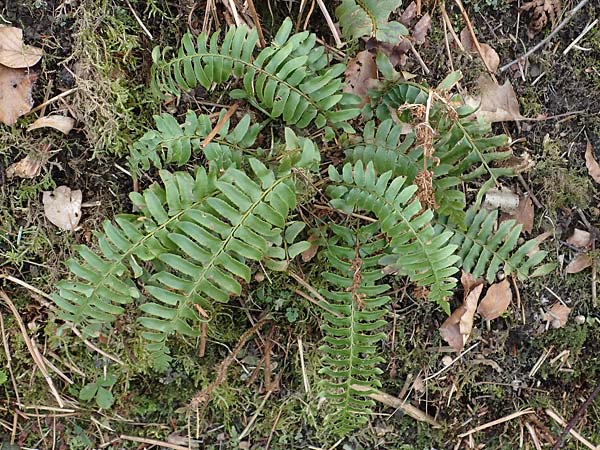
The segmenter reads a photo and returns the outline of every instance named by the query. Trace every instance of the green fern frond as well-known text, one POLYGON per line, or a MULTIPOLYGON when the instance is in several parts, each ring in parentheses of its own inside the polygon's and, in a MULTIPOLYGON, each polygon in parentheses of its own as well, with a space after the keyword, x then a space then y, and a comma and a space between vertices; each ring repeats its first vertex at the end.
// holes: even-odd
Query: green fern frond
POLYGON ((458 264, 467 272, 471 273, 476 278, 483 275, 490 284, 495 280, 497 273, 501 270, 507 275, 516 275, 520 281, 535 276, 545 275, 554 268, 554 264, 545 264, 540 266, 548 252, 539 250, 539 243, 535 238, 519 245, 519 240, 522 227, 513 220, 503 221, 496 230, 498 215, 498 210, 488 212, 488 210, 471 208, 467 211, 465 223, 466 231, 455 226, 440 222, 436 223, 435 227, 438 234, 451 231, 454 235, 450 242, 458 247, 457 255, 461 258, 458 264))
POLYGON ((156 92, 165 91, 174 94, 200 86, 210 89, 213 84, 221 84, 234 77, 242 81, 242 88, 230 91, 231 98, 243 98, 273 119, 281 117, 288 124, 303 128, 314 122, 317 127, 332 126, 352 130, 347 121, 358 115, 357 100, 354 96, 342 92, 345 64, 327 65, 324 51, 314 46, 316 41, 307 32, 291 35, 291 20, 287 18, 278 33, 274 45, 267 46, 254 57, 258 37, 255 30, 250 31, 244 26, 230 28, 220 45, 218 31, 209 38, 206 34, 200 34, 195 43, 189 34, 184 35, 176 57, 171 59, 167 57, 168 49, 162 52, 157 47, 153 52, 153 87, 156 92), (323 69, 314 71, 318 66, 323 69))
POLYGON ((366 397, 372 390, 381 386, 378 376, 383 372, 376 366, 384 361, 378 354, 377 343, 386 337, 380 330, 386 323, 382 318, 390 298, 382 295, 390 289, 388 285, 378 283, 384 276, 378 265, 380 254, 387 245, 384 239, 373 239, 374 226, 364 227, 355 232, 347 228, 333 225, 331 228, 335 235, 331 240, 338 241, 327 246, 326 256, 332 271, 322 274, 331 288, 322 294, 327 301, 322 305, 325 322, 322 327, 324 334, 324 344, 320 348, 324 355, 319 373, 328 377, 320 382, 322 396, 328 399, 332 412, 326 416, 327 428, 341 435, 353 430, 366 422, 374 402, 366 397), (364 391, 356 390, 359 385, 364 391))
MULTIPOLYGON (((242 154, 253 146, 261 129, 260 124, 251 124, 250 115, 245 115, 230 131, 230 120, 226 121, 215 137, 207 144, 202 147, 202 141, 212 132, 214 125, 208 115, 203 114, 198 116, 195 112, 190 110, 186 115, 185 122, 180 125, 174 117, 167 113, 155 116, 156 130, 149 131, 132 146, 128 160, 131 170, 137 174, 142 170, 146 171, 152 166, 160 169, 170 164, 174 164, 180 167, 186 164, 195 152, 201 150, 208 161, 214 162, 221 169, 225 169, 233 164, 240 167, 242 154)), ((222 110, 219 116, 219 121, 225 116, 226 111, 222 110)))
POLYGON ((455 253, 457 246, 449 242, 453 235, 451 231, 436 233, 431 224, 434 214, 429 210, 422 210, 421 204, 415 198, 417 187, 413 185, 404 188, 406 177, 394 177, 390 170, 378 176, 372 163, 364 165, 359 161, 353 165, 349 163, 343 167, 342 173, 338 173, 334 167, 330 165, 329 176, 333 184, 328 190, 333 206, 349 213, 355 210, 371 212, 376 216, 383 232, 391 239, 390 243, 395 265, 403 275, 408 275, 413 282, 430 289, 429 297, 440 304, 447 312, 449 308, 446 299, 451 296, 457 280, 451 276, 459 270, 454 266, 459 258, 455 253))
POLYGON ((408 31, 403 25, 396 21, 388 22, 388 19, 391 13, 402 5, 402 0, 343 0, 340 6, 337 7, 335 11, 341 26, 343 34, 349 39, 356 39, 366 36, 371 36, 382 42, 388 42, 393 44, 397 44, 403 36, 407 35, 408 31))

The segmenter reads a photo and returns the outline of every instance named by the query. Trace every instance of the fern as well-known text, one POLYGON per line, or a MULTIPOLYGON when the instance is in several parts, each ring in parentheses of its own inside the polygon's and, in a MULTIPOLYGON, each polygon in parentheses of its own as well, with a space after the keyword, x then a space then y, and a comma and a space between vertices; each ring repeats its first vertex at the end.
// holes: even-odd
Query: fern
POLYGON ((214 84, 221 84, 234 77, 242 82, 242 88, 230 91, 232 98, 243 98, 273 119, 281 117, 287 124, 303 128, 314 122, 317 127, 329 125, 351 131, 348 120, 358 115, 357 100, 354 96, 342 92, 343 82, 341 76, 346 68, 344 64, 324 65, 324 50, 314 46, 315 41, 307 32, 291 35, 292 23, 287 18, 276 36, 274 44, 265 48, 253 59, 258 37, 255 30, 250 31, 244 26, 230 28, 219 46, 219 32, 209 37, 203 33, 199 35, 195 43, 189 33, 184 36, 176 57, 167 60, 167 51, 161 52, 157 47, 153 52, 153 87, 156 93, 164 90, 173 94, 192 89, 199 85, 208 90, 214 84))
POLYGON ((402 5, 402 0, 343 0, 340 6, 336 7, 336 14, 339 20, 344 35, 350 39, 356 39, 366 36, 371 36, 382 42, 388 42, 392 44, 396 44, 400 41, 401 37, 407 35, 408 31, 403 25, 396 21, 388 22, 388 18, 393 11, 402 5))
POLYGON ((365 168, 360 160, 354 165, 349 163, 344 166, 341 175, 334 167, 330 166, 329 177, 336 184, 328 190, 332 205, 341 210, 351 212, 355 209, 374 213, 380 223, 382 232, 389 237, 395 264, 403 275, 408 275, 413 282, 430 289, 429 297, 439 303, 448 313, 449 309, 447 300, 456 284, 456 279, 451 276, 459 270, 453 265, 458 261, 458 256, 454 255, 457 247, 449 242, 453 234, 450 230, 436 234, 431 224, 433 213, 429 210, 422 210, 421 204, 414 197, 417 189, 415 185, 403 187, 406 179, 402 177, 392 178, 392 171, 377 176, 373 164, 369 163, 365 168))
MULTIPOLYGON (((250 115, 245 115, 231 131, 230 122, 226 121, 215 137, 207 145, 202 145, 203 140, 212 132, 213 126, 209 116, 204 114, 198 116, 192 111, 188 111, 184 122, 181 126, 172 115, 165 113, 155 116, 156 130, 148 131, 132 146, 128 160, 131 170, 136 174, 147 170, 152 166, 160 169, 169 164, 175 164, 180 167, 186 164, 197 150, 201 150, 207 160, 213 162, 220 168, 224 169, 233 164, 239 167, 244 153, 249 151, 254 144, 261 129, 260 124, 251 124, 250 115)), ((218 117, 220 121, 226 113, 223 109, 218 117)))
MULTIPOLYGON (((166 338, 174 332, 192 336, 198 334, 193 324, 200 319, 197 308, 210 312, 214 303, 225 303, 232 294, 240 295, 242 287, 241 283, 250 281, 250 261, 258 261, 275 270, 285 269, 287 257, 282 237, 288 213, 296 207, 296 192, 292 171, 276 174, 257 160, 249 159, 255 179, 235 168, 229 168, 219 179, 200 168, 196 180, 184 172, 171 173, 164 170, 160 172, 164 187, 153 186, 142 194, 132 193, 131 199, 141 212, 139 216, 120 216, 115 220, 116 224, 104 223, 104 234, 99 237, 99 245, 102 255, 98 256, 85 246, 78 248, 80 260, 70 260, 67 264, 77 279, 59 283, 59 292, 54 297, 64 319, 79 324, 107 324, 124 312, 123 305, 142 297, 135 283, 136 278, 144 284, 143 293, 150 298, 139 306, 145 314, 137 320, 148 330, 142 335, 164 350, 166 338), (142 268, 144 262, 153 264, 150 275, 142 268)), ((307 247, 303 243, 295 254, 307 247)))
POLYGON ((383 319, 385 306, 391 298, 381 295, 389 290, 389 286, 378 282, 385 276, 378 267, 378 259, 386 244, 383 239, 373 239, 374 232, 378 231, 376 225, 361 228, 355 232, 345 227, 332 225, 334 243, 328 245, 326 255, 331 271, 322 275, 331 288, 323 293, 327 301, 323 306, 325 322, 322 327, 325 336, 320 350, 323 352, 321 374, 327 377, 321 381, 321 395, 329 400, 331 412, 326 418, 327 428, 337 434, 342 435, 357 428, 366 422, 374 402, 366 397, 373 388, 382 387, 378 377, 383 372, 376 366, 384 361, 378 354, 377 343, 385 338, 385 334, 377 331, 387 323, 383 319), (356 385, 367 389, 358 391, 356 385))
POLYGON ((502 269, 506 275, 514 274, 521 280, 525 280, 530 277, 545 275, 555 267, 551 262, 540 266, 548 252, 538 250, 539 242, 535 239, 531 239, 523 244, 519 244, 521 225, 517 225, 514 220, 506 220, 495 230, 498 217, 498 210, 489 212, 484 209, 471 208, 467 211, 465 223, 466 231, 457 227, 441 221, 436 224, 435 228, 438 233, 451 231, 454 235, 450 242, 458 247, 459 266, 476 278, 483 276, 491 283, 495 280, 497 273, 502 269))

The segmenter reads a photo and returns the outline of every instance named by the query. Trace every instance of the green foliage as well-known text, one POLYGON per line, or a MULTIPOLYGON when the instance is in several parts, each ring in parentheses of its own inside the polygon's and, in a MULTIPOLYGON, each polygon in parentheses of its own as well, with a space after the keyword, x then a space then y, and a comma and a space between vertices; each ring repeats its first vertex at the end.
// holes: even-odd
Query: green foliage
POLYGON ((116 381, 116 376, 109 374, 105 377, 99 377, 93 382, 87 384, 79 391, 79 400, 89 401, 95 399, 96 404, 103 409, 109 409, 112 405, 114 401, 114 397, 110 390, 116 381))
POLYGON ((459 270, 453 265, 460 259, 454 254, 458 246, 448 243, 453 233, 447 230, 436 234, 431 224, 433 213, 429 210, 423 210, 419 201, 414 198, 417 188, 414 184, 404 188, 406 177, 394 177, 391 170, 378 176, 371 162, 365 168, 360 160, 354 166, 348 162, 343 168, 342 173, 338 173, 334 167, 330 166, 329 178, 335 183, 328 191, 335 207, 349 213, 355 210, 373 212, 381 227, 381 231, 389 237, 392 257, 385 259, 386 263, 391 263, 404 275, 408 275, 411 280, 430 289, 430 298, 438 303, 449 313, 449 307, 447 300, 456 284, 456 279, 451 276, 459 270))
POLYGON ((341 76, 346 68, 344 64, 328 65, 323 47, 315 46, 316 39, 307 32, 291 35, 293 23, 287 18, 274 38, 273 43, 262 50, 254 57, 254 53, 258 40, 257 32, 242 26, 230 28, 220 45, 218 31, 211 36, 200 34, 195 42, 188 33, 182 39, 182 44, 174 58, 168 59, 168 48, 161 52, 159 48, 154 49, 153 89, 158 93, 164 91, 174 94, 200 86, 208 90, 215 84, 223 84, 233 77, 242 81, 242 88, 233 90, 229 93, 233 99, 244 99, 273 119, 282 118, 286 124, 304 128, 313 123, 318 127, 329 125, 351 131, 351 127, 347 121, 357 116, 359 111, 356 107, 358 100, 353 96, 342 92, 343 83, 341 76))
POLYGON ((326 418, 326 428, 339 435, 343 435, 365 424, 374 402, 365 397, 375 387, 382 387, 378 377, 383 372, 376 366, 385 360, 378 355, 377 343, 386 337, 380 330, 387 323, 383 318, 390 297, 381 295, 389 290, 389 285, 379 282, 385 275, 379 268, 378 260, 386 244, 385 240, 373 237, 379 229, 376 224, 354 230, 340 226, 331 226, 334 235, 333 240, 327 247, 326 256, 331 272, 324 273, 323 277, 331 288, 322 293, 327 301, 323 306, 325 322, 322 327, 325 335, 320 349, 323 353, 321 374, 328 377, 321 382, 322 395, 328 399, 330 412, 326 418))
POLYGON ((336 14, 339 20, 344 35, 349 39, 356 39, 366 36, 372 36, 381 41, 396 44, 400 41, 402 37, 408 35, 408 30, 401 24, 395 21, 387 22, 391 13, 402 5, 402 0, 343 0, 341 4, 336 8, 336 14))
MULTIPOLYGON (((549 272, 551 266, 541 265, 546 253, 537 249, 535 239, 519 245, 520 227, 507 220, 495 228, 499 213, 478 209, 485 191, 512 172, 495 164, 511 155, 506 136, 491 136, 490 125, 471 119, 472 110, 448 94, 461 75, 453 72, 435 89, 401 80, 381 55, 376 58, 386 79, 363 110, 367 120, 360 134, 348 122, 359 114, 356 97, 343 93, 345 64, 332 62, 324 47, 316 45, 316 36, 307 32, 292 34, 292 22, 286 19, 270 44, 258 51, 256 31, 234 26, 224 34, 184 36, 175 56, 170 56, 170 49, 155 49, 152 83, 154 92, 176 94, 195 88, 210 90, 226 83, 232 97, 267 120, 254 124, 249 114, 224 120, 226 110, 219 111, 219 131, 213 132, 217 122, 207 115, 188 112, 182 125, 172 114, 155 115, 156 129, 148 131, 131 149, 129 164, 136 177, 151 176, 155 167, 161 180, 142 191, 129 194, 136 213, 120 215, 104 224, 95 248, 78 246, 77 257, 66 262, 73 276, 60 282, 53 297, 63 319, 83 328, 87 337, 109 329, 118 320, 135 320, 134 332, 141 336, 157 370, 167 370, 172 359, 170 339, 198 337, 201 321, 215 323, 231 299, 244 296, 247 286, 264 273, 267 284, 272 271, 285 272, 293 259, 312 247, 305 239, 307 227, 323 231, 318 243, 324 254, 315 257, 325 268, 304 260, 308 282, 322 288, 321 314, 323 335, 320 394, 328 400, 327 427, 341 435, 367 422, 372 404, 367 395, 380 385, 379 349, 388 297, 385 277, 401 276, 426 289, 447 314, 460 269, 494 280, 499 269, 523 279, 549 272), (335 137, 347 160, 338 166, 336 157, 326 154, 328 167, 321 167, 321 155, 314 140, 295 132, 306 127, 312 136, 335 137), (316 196, 320 202, 328 200, 335 211, 327 225, 313 223, 312 200, 316 196), (464 186, 478 182, 474 208, 467 210, 464 186), (293 127, 277 133, 282 122, 293 127)), ((337 10, 344 32, 352 38, 369 33, 382 41, 406 32, 388 18, 400 1, 344 0, 337 10)), ((286 324, 297 322, 306 310, 291 302, 292 292, 281 293, 273 286, 280 300, 258 301, 286 324)), ((109 387, 98 381, 81 389, 81 399, 95 399, 104 409, 109 406, 109 387)))

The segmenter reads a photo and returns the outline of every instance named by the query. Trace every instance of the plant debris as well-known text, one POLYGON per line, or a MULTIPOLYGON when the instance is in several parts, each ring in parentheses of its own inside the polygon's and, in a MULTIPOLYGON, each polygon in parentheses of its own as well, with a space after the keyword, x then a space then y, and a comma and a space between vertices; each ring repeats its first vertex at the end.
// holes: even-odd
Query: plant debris
POLYGON ((593 262, 592 256, 588 253, 582 253, 577 255, 574 259, 570 261, 565 270, 566 274, 573 274, 581 272, 587 268, 592 266, 593 262))
POLYGON ((345 78, 346 86, 343 92, 348 92, 361 97, 362 101, 361 105, 365 104, 369 101, 368 90, 376 85, 377 77, 377 68, 374 56, 370 51, 365 50, 358 53, 356 57, 352 58, 349 62, 345 72, 345 78))
POLYGON ((488 289, 485 296, 480 303, 477 311, 485 320, 492 320, 498 318, 507 310, 512 300, 512 293, 508 279, 504 278, 501 282, 492 284, 488 289))
POLYGON ((550 322, 553 328, 561 328, 565 326, 568 320, 569 315, 572 309, 566 306, 560 302, 557 302, 551 307, 549 311, 542 316, 543 321, 550 322))
POLYGON ((67 135, 72 129, 74 127, 75 121, 73 118, 65 116, 57 115, 50 115, 48 116, 40 117, 27 128, 27 132, 38 128, 47 127, 53 128, 67 135))
POLYGON ((37 78, 36 74, 30 73, 23 69, 16 69, 10 68, 0 65, 0 121, 6 125, 11 126, 15 124, 18 118, 30 111, 33 105, 32 92, 33 84, 37 78))
POLYGON ((482 206, 487 209, 493 210, 494 209, 499 209, 504 212, 512 215, 516 213, 519 207, 520 199, 518 195, 508 189, 491 188, 487 192, 482 206))
MULTIPOLYGON (((490 46, 488 44, 480 43, 480 47, 482 52, 481 56, 485 64, 491 72, 496 72, 499 66, 500 60, 499 56, 495 50, 490 46)), ((475 55, 479 55, 477 48, 467 27, 465 27, 460 33, 460 40, 466 52, 475 55)))
POLYGON ((586 231, 575 228, 572 235, 567 239, 567 243, 582 250, 591 248, 592 243, 593 241, 591 233, 586 231))
POLYGON ((474 115, 491 123, 507 121, 514 121, 524 119, 520 112, 519 102, 512 86, 507 79, 503 85, 500 85, 496 82, 487 74, 481 74, 476 83, 479 90, 479 94, 475 96, 465 96, 465 104, 478 108, 474 115))
POLYGON ((76 190, 72 191, 68 186, 59 186, 53 191, 43 191, 43 202, 45 215, 51 223, 64 230, 71 231, 76 228, 81 218, 81 214, 82 194, 81 190, 76 190))
POLYGON ((585 156, 586 166, 588 170, 589 175, 593 178, 595 182, 600 183, 600 166, 594 157, 591 144, 588 140, 586 147, 585 156))
POLYGON ((562 6, 560 0, 531 0, 526 2, 519 8, 523 11, 531 11, 531 14, 529 22, 528 33, 530 37, 532 37, 544 28, 550 18, 550 22, 554 25, 560 15, 562 6))
MULTIPOLYGON (((483 289, 482 283, 473 286, 472 277, 467 286, 472 286, 472 290, 466 291, 466 295, 463 304, 454 311, 445 321, 439 329, 442 338, 456 351, 461 351, 464 347, 472 331, 474 315, 476 311, 479 298, 483 289)), ((468 279, 468 275, 464 278, 468 279)))
POLYGON ((28 155, 17 162, 12 164, 7 168, 6 173, 8 178, 16 177, 23 178, 34 178, 40 174, 43 163, 41 159, 33 157, 32 155, 28 155))
POLYGON ((21 29, 14 27, 0 26, 0 64, 9 68, 18 69, 31 67, 39 62, 44 51, 36 47, 25 45, 23 41, 23 33, 21 29))

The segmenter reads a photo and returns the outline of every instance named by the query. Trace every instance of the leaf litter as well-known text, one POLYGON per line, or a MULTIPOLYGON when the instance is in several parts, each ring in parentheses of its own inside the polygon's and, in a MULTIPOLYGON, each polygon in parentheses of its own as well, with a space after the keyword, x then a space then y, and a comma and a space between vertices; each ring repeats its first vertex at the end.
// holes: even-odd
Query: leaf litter
POLYGON ((71 131, 74 126, 75 122, 73 118, 65 116, 59 115, 50 115, 48 116, 40 117, 30 125, 27 129, 27 131, 31 131, 37 129, 45 127, 53 128, 61 132, 66 135, 71 131))
POLYGON ((588 140, 586 147, 585 156, 586 166, 588 170, 589 175, 593 178, 595 182, 600 183, 600 165, 594 157, 591 144, 588 140))
POLYGON ((16 69, 28 68, 38 63, 41 59, 43 51, 39 48, 23 44, 23 33, 21 29, 14 27, 4 26, 0 26, 0 64, 6 67, 16 69))
POLYGON ((506 80, 504 84, 500 85, 487 74, 481 74, 476 83, 479 91, 479 95, 467 95, 464 99, 467 105, 479 109, 474 113, 475 117, 486 120, 491 123, 510 121, 517 121, 525 118, 521 115, 519 103, 514 90, 509 80, 506 80))
POLYGON ((368 92, 370 88, 375 87, 377 80, 377 68, 374 55, 368 51, 365 50, 360 52, 353 58, 349 62, 346 69, 345 74, 346 87, 344 88, 344 92, 348 92, 356 95, 361 98, 361 105, 365 105, 369 100, 368 92))
POLYGON ((500 282, 492 284, 488 289, 485 296, 480 303, 477 311, 485 320, 492 320, 498 318, 505 312, 506 312, 512 300, 512 292, 508 280, 506 278, 500 282))
POLYGON ((53 191, 43 191, 43 202, 45 215, 51 223, 64 230, 71 231, 76 228, 81 218, 82 190, 72 190, 66 186, 59 186, 53 191))
POLYGON ((32 88, 37 76, 22 69, 13 69, 0 65, 0 121, 6 125, 11 126, 15 124, 18 118, 29 112, 33 105, 32 92, 32 88))
MULTIPOLYGON (((496 72, 499 66, 500 60, 498 53, 488 44, 480 43, 480 47, 482 52, 481 56, 484 61, 485 65, 489 68, 491 72, 496 72)), ((475 55, 480 55, 473 40, 472 36, 467 27, 465 27, 460 33, 460 40, 466 52, 475 55)))

